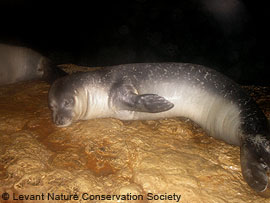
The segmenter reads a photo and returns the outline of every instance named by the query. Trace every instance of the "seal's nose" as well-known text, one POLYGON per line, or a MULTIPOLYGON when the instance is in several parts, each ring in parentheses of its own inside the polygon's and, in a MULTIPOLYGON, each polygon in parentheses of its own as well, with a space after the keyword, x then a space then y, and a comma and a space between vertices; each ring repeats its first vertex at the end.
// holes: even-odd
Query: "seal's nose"
POLYGON ((53 117, 53 121, 57 127, 65 127, 71 124, 72 123, 72 119, 62 114, 55 114, 53 117))
POLYGON ((56 125, 60 125, 60 126, 65 124, 65 120, 63 116, 61 115, 56 115, 54 121, 54 122, 56 125))

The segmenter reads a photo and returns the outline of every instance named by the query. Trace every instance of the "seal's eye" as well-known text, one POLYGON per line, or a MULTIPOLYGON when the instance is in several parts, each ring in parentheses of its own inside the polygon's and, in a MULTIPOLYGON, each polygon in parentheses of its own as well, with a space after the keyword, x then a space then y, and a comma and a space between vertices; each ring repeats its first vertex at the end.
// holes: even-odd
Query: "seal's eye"
POLYGON ((64 107, 69 107, 70 103, 68 100, 65 100, 64 103, 64 107))
POLYGON ((71 106, 74 102, 73 98, 72 98, 68 100, 65 100, 64 103, 64 107, 66 107, 66 108, 71 106))
POLYGON ((41 66, 39 64, 36 70, 38 74, 43 74, 44 72, 44 68, 41 66))
POLYGON ((49 104, 49 107, 52 111, 54 108, 55 107, 51 104, 49 104))
POLYGON ((40 67, 38 67, 37 71, 39 72, 43 72, 43 69, 40 67))

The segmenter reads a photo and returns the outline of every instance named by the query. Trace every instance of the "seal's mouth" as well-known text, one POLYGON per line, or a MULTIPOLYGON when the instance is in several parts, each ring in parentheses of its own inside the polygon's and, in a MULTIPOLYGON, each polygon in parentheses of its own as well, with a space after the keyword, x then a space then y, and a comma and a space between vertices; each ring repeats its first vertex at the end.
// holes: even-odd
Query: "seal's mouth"
POLYGON ((58 127, 66 127, 70 125, 71 125, 72 121, 72 118, 70 118, 63 116, 59 115, 55 115, 53 119, 54 124, 58 127))
POLYGON ((56 123, 54 124, 58 127, 66 127, 70 125, 71 125, 72 122, 68 122, 70 123, 62 124, 56 124, 56 123))

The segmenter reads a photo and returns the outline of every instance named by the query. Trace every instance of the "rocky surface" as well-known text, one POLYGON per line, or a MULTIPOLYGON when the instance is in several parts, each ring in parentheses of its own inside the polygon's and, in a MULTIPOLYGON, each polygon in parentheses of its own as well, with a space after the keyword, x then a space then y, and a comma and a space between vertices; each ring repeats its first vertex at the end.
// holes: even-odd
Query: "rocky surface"
MULTIPOLYGON (((134 202, 138 203, 163 202, 208 203, 239 202, 269 202, 269 199, 260 196, 250 188, 243 180, 240 167, 239 148, 207 136, 205 132, 195 124, 186 119, 175 118, 152 121, 122 121, 115 119, 97 119, 77 122, 66 128, 56 128, 51 120, 51 113, 48 108, 47 97, 49 86, 45 82, 34 81, 0 87, 0 202, 35 202, 41 198, 40 202, 134 202), (2 194, 10 194, 9 201, 4 201, 2 194), (159 199, 154 202, 153 198, 159 199)), ((269 88, 251 87, 246 87, 258 102, 269 118, 269 88)))

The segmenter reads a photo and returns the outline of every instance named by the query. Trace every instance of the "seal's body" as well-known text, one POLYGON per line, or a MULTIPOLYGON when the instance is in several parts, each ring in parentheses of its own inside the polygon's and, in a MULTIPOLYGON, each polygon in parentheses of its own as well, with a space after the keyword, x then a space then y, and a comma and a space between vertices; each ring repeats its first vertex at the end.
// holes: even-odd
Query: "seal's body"
POLYGON ((65 75, 62 71, 53 66, 50 60, 37 52, 25 47, 15 46, 3 44, 0 44, 0 85, 10 84, 18 82, 30 80, 41 79, 49 81, 49 82, 54 80, 61 75, 65 75))
POLYGON ((103 70, 76 74, 59 79, 52 86, 49 92, 49 103, 53 113, 53 120, 56 125, 61 127, 70 125, 74 121, 94 118, 111 117, 127 120, 146 119, 155 119, 179 116, 189 118, 197 123, 201 126, 212 136, 216 138, 221 139, 228 143, 241 146, 241 158, 242 172, 246 180, 251 187, 258 191, 263 191, 267 188, 268 182, 266 171, 270 165, 270 157, 269 126, 268 121, 263 113, 251 97, 246 94, 237 84, 225 76, 213 70, 200 65, 176 63, 158 63, 154 64, 129 64, 109 67, 103 70))

